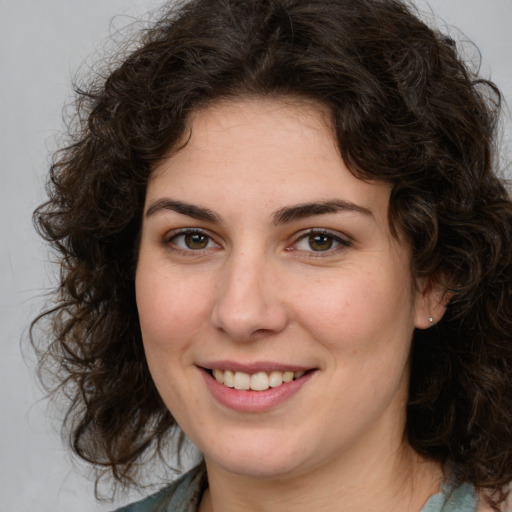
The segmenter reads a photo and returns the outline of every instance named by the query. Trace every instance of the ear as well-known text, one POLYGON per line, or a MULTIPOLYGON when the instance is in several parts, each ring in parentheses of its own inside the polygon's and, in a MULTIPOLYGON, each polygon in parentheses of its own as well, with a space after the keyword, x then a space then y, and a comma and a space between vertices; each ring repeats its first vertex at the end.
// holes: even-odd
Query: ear
POLYGON ((428 329, 437 323, 442 319, 452 295, 446 289, 437 279, 429 278, 418 279, 416 285, 415 320, 415 327, 421 329, 428 329))

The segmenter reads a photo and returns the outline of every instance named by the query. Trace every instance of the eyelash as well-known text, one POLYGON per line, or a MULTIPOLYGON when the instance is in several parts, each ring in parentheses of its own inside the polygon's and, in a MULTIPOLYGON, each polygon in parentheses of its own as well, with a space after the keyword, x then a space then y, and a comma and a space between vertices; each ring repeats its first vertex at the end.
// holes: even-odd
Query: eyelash
MULTIPOLYGON (((351 246, 351 242, 338 234, 327 230, 317 229, 311 229, 300 234, 291 245, 286 248, 286 251, 301 251, 304 253, 310 253, 309 257, 321 257, 325 255, 330 255, 335 252, 351 246), (307 239, 311 242, 314 237, 325 237, 328 245, 324 250, 313 250, 310 245, 308 249, 298 249, 298 245, 307 239)), ((193 253, 200 254, 207 250, 214 248, 219 248, 220 246, 208 232, 200 229, 195 229, 186 228, 170 233, 164 240, 164 244, 175 252, 189 256, 193 253), (196 236, 204 237, 206 243, 206 247, 193 248, 189 247, 185 248, 176 244, 176 239, 187 236, 191 237, 196 236), (213 243, 215 247, 209 246, 213 243)))
POLYGON ((164 244, 175 252, 190 256, 192 252, 201 254, 203 251, 213 248, 208 246, 213 243, 216 247, 220 247, 219 245, 208 232, 198 229, 185 228, 171 233, 164 238, 164 244), (179 247, 175 241, 181 237, 185 237, 187 236, 200 236, 207 239, 207 247, 194 249, 189 247, 187 248, 179 247))
POLYGON ((334 233, 328 230, 316 229, 310 229, 299 236, 292 245, 286 250, 291 251, 298 250, 297 245, 303 241, 310 241, 315 237, 326 237, 331 245, 324 250, 313 250, 310 245, 310 250, 304 250, 303 252, 310 253, 309 257, 318 257, 327 256, 351 246, 351 242, 337 233, 334 233), (331 246, 337 244, 333 247, 331 246))

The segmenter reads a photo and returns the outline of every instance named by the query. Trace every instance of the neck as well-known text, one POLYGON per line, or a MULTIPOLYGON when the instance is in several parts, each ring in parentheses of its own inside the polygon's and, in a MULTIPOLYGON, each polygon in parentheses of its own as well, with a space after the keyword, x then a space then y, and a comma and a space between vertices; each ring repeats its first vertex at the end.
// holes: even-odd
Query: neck
POLYGON ((205 492, 199 512, 269 512, 284 508, 296 512, 319 510, 323 512, 375 512, 404 512, 419 511, 430 496, 438 492, 442 474, 439 464, 422 457, 406 445, 392 453, 373 453, 347 461, 340 465, 337 459, 332 463, 301 474, 285 475, 278 478, 260 477, 233 474, 207 460, 209 489, 205 492))

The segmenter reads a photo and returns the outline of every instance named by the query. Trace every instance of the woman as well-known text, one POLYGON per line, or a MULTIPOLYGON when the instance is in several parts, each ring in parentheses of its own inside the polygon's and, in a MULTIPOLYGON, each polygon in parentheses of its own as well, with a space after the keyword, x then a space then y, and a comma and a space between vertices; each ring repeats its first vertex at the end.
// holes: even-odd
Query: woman
POLYGON ((141 37, 141 44, 108 75, 79 94, 77 126, 70 145, 57 156, 51 171, 50 200, 35 213, 39 230, 61 253, 62 268, 58 302, 50 312, 53 341, 41 354, 43 365, 56 365, 60 387, 71 401, 67 417, 73 451, 124 484, 134 483, 143 460, 157 453, 166 460, 169 436, 187 434, 204 456, 199 466, 153 497, 125 509, 136 511, 326 510, 461 511, 505 509, 506 486, 512 478, 512 343, 512 206, 494 168, 493 137, 501 97, 493 84, 475 77, 458 58, 454 43, 421 23, 404 3, 392 0, 195 0, 169 12, 141 37))

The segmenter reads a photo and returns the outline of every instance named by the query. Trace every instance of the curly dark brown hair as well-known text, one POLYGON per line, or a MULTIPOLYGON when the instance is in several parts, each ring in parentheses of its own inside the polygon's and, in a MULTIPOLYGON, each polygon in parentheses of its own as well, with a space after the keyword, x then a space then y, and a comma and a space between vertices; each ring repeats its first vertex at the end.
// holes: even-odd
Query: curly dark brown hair
POLYGON ((48 337, 31 335, 40 355, 41 369, 52 369, 70 402, 66 423, 74 452, 110 473, 121 483, 134 483, 141 460, 179 429, 155 389, 145 360, 135 300, 134 279, 145 189, 153 166, 181 140, 190 114, 216 100, 247 95, 301 97, 319 102, 329 109, 342 157, 356 177, 383 181, 393 185, 388 219, 396 235, 404 236, 413 249, 412 274, 441 283, 452 297, 445 316, 436 327, 414 333, 407 433, 410 444, 419 452, 442 462, 456 482, 467 481, 490 492, 495 505, 504 497, 503 488, 512 478, 512 205, 504 186, 496 174, 493 143, 501 98, 494 84, 477 77, 458 56, 455 42, 421 22, 411 7, 397 0, 193 0, 171 8, 140 36, 138 47, 111 69, 107 77, 96 76, 88 87, 78 91, 70 143, 55 155, 48 185, 49 200, 35 211, 34 219, 40 233, 57 250, 61 271, 55 305, 33 322, 46 324, 48 337))

